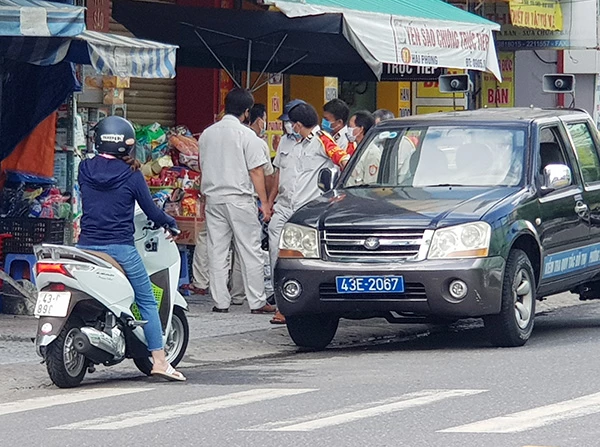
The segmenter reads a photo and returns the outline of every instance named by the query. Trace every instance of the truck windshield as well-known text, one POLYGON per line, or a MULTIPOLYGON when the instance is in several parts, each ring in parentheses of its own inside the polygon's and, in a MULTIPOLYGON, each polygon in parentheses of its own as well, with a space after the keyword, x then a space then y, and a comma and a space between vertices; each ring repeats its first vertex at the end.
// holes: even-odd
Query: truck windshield
POLYGON ((368 142, 355 153, 349 167, 350 174, 345 177, 344 187, 424 187, 447 186, 515 186, 520 184, 523 176, 526 134, 524 129, 476 126, 431 126, 425 127, 400 128, 396 130, 381 130, 370 136, 368 142))

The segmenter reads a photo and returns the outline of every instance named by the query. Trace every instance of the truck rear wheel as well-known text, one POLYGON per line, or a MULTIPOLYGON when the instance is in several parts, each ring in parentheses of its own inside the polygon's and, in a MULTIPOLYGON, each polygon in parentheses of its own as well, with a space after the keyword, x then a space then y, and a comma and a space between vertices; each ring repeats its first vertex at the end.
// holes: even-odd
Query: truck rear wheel
POLYGON ((339 318, 328 314, 318 314, 316 315, 306 315, 286 317, 287 328, 290 336, 296 345, 300 347, 309 348, 317 350, 323 350, 333 339, 337 330, 339 322, 339 318))
POLYGON ((506 266, 503 283, 501 309, 499 314, 484 317, 484 326, 493 345, 500 347, 515 347, 524 345, 530 337, 534 326, 535 308, 535 278, 531 263, 526 253, 519 249, 511 250, 506 266))

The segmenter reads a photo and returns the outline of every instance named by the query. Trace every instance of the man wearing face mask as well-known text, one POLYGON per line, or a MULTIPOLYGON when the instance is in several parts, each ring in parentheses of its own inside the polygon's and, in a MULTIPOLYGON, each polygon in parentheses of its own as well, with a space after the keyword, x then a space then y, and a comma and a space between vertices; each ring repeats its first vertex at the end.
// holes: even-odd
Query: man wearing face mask
POLYGON ((247 120, 255 99, 248 90, 234 89, 225 98, 225 115, 223 119, 207 128, 202 134, 199 140, 201 170, 203 174, 201 188, 206 198, 206 222, 208 241, 208 259, 211 294, 215 304, 213 312, 227 312, 231 303, 231 296, 227 287, 228 277, 227 257, 232 240, 236 251, 240 256, 245 292, 252 313, 274 313, 276 309, 267 303, 265 294, 263 262, 260 249, 261 237, 261 228, 257 218, 256 196, 260 201, 264 220, 269 221, 272 212, 266 191, 263 167, 268 161, 263 149, 256 136, 243 122, 247 120))
POLYGON ((367 111, 359 111, 352 115, 349 121, 347 136, 349 143, 346 150, 349 155, 352 155, 355 151, 357 147, 362 141, 367 133, 375 124, 375 119, 371 113, 367 111))
POLYGON ((264 138, 266 134, 267 124, 267 116, 265 104, 256 104, 250 109, 249 122, 249 126, 255 133, 259 139, 265 153, 265 155, 269 161, 263 167, 265 178, 267 194, 271 196, 271 190, 273 186, 274 178, 274 170, 270 156, 270 150, 268 145, 264 138))
MULTIPOLYGON (((322 131, 318 125, 318 115, 314 107, 302 101, 292 101, 286 108, 282 120, 292 122, 292 127, 285 132, 292 130, 292 138, 286 137, 291 143, 288 151, 285 147, 280 149, 274 163, 279 169, 280 185, 272 220, 269 226, 269 239, 271 264, 273 270, 278 256, 280 235, 284 225, 295 211, 319 196, 321 192, 318 187, 318 175, 321 168, 338 166, 343 168, 350 157, 345 150, 338 147, 330 135, 322 131)), ((279 324, 285 323, 285 317, 278 312, 270 323, 279 324)))
POLYGON ((323 108, 323 119, 321 123, 321 129, 331 135, 338 146, 342 149, 346 150, 348 145, 347 130, 347 124, 350 112, 348 105, 342 99, 335 98, 325 104, 323 108))

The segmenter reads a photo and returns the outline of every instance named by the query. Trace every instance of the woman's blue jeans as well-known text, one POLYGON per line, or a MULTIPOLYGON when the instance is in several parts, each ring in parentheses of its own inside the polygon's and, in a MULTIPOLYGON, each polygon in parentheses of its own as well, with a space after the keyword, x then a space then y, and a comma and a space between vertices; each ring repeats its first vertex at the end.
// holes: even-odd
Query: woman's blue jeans
POLYGON ((116 260, 122 267, 134 291, 135 297, 135 301, 139 309, 143 320, 147 321, 143 328, 148 345, 148 351, 155 351, 164 349, 162 329, 158 311, 157 303, 153 293, 150 280, 142 260, 134 245, 112 245, 98 246, 78 246, 78 248, 85 250, 99 251, 107 254, 116 260))

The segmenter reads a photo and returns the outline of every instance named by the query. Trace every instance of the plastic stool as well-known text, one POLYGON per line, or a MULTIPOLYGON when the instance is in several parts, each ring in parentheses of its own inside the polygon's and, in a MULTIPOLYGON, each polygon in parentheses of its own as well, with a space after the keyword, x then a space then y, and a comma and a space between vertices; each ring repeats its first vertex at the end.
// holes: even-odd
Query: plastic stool
POLYGON ((34 267, 37 261, 35 254, 5 254, 4 270, 15 280, 25 279, 23 273, 28 270, 30 275, 29 280, 35 284, 35 278, 34 267))
POLYGON ((186 246, 181 246, 180 244, 179 248, 181 263, 180 269, 180 273, 178 287, 181 287, 182 285, 189 284, 190 280, 189 281, 188 250, 186 246))

